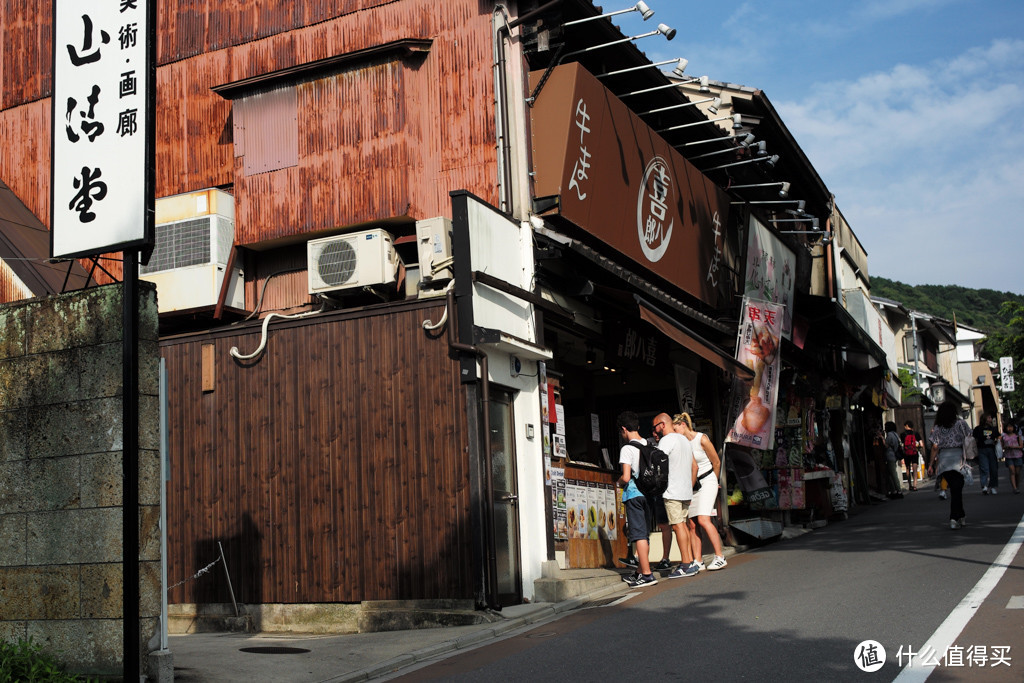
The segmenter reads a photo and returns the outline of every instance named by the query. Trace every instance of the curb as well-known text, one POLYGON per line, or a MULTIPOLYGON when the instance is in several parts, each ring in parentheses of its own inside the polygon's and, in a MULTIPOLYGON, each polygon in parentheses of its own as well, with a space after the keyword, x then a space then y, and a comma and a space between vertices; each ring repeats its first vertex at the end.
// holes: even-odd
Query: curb
POLYGON ((498 622, 471 633, 386 660, 365 668, 327 679, 322 683, 346 683, 369 680, 391 674, 411 665, 428 660, 453 651, 471 648, 498 638, 523 627, 553 620, 592 601, 617 592, 625 592, 626 585, 604 587, 588 594, 557 603, 538 605, 537 609, 526 614, 498 622))
MULTIPOLYGON (((617 585, 606 586, 586 594, 555 603, 538 604, 534 610, 522 615, 497 622, 470 633, 377 663, 371 666, 324 680, 323 683, 346 683, 370 680, 392 674, 414 664, 426 661, 457 650, 468 649, 499 638, 523 627, 554 620, 564 614, 584 606, 588 603, 616 593, 628 593, 628 586, 621 582, 617 585)), ((746 549, 725 546, 722 553, 727 559, 746 549)))

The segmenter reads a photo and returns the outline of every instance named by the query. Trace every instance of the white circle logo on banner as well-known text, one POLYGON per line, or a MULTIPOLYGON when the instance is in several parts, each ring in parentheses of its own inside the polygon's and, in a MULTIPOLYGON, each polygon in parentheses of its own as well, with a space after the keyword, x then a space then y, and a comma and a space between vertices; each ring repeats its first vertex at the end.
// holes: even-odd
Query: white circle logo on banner
POLYGON ((669 208, 675 204, 675 184, 669 173, 669 166, 662 157, 656 156, 647 164, 638 194, 637 205, 637 223, 639 243, 646 258, 652 262, 658 262, 665 254, 669 245, 674 225, 674 218, 670 219, 666 227, 665 221, 669 208))

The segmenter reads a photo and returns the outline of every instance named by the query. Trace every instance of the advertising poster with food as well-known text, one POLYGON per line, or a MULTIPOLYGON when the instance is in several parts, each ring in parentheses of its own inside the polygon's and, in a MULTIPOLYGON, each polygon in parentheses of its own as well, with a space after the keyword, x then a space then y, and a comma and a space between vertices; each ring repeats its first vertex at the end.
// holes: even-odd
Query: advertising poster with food
POLYGON ((603 484, 604 504, 604 523, 608 539, 613 541, 617 539, 616 491, 614 485, 610 484, 603 484))
POLYGON ((754 373, 754 378, 749 381, 734 379, 730 414, 733 421, 725 442, 757 449, 772 449, 775 430, 775 418, 780 360, 779 348, 781 333, 783 307, 779 304, 750 299, 744 296, 737 348, 737 360, 747 365, 754 373))
POLYGON ((587 539, 596 540, 599 538, 599 517, 601 514, 601 506, 603 502, 603 498, 597 482, 587 482, 587 504, 586 535, 587 539))
POLYGON ((792 307, 794 292, 796 258, 794 252, 775 236, 755 217, 751 215, 748 242, 744 294, 753 300, 766 301, 782 305, 780 335, 787 339, 791 339, 793 330, 792 307))
MULTIPOLYGON (((569 514, 573 516, 572 522, 570 525, 570 533, 572 538, 585 538, 586 534, 586 510, 587 504, 585 483, 573 480, 572 483, 572 496, 568 496, 568 506, 569 514)), ((567 483, 567 492, 570 489, 567 483)))

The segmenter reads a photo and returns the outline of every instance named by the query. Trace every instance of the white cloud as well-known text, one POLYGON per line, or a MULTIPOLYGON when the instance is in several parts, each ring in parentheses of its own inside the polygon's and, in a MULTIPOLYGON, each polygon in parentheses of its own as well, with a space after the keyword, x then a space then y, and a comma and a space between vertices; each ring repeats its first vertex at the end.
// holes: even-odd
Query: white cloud
POLYGON ((785 122, 836 197, 838 204, 869 253, 870 272, 911 283, 952 284, 1024 292, 1024 268, 1020 267, 1019 226, 1024 215, 1024 138, 1018 132, 1014 113, 1024 106, 1024 41, 998 40, 983 48, 970 49, 950 60, 919 66, 900 65, 850 81, 817 84, 802 101, 776 103, 785 122))

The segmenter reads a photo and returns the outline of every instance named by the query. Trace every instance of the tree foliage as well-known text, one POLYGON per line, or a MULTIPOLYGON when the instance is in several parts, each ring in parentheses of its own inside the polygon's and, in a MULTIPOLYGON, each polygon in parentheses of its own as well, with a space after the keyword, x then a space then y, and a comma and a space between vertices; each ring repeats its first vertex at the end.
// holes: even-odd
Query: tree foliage
POLYGON ((1000 312, 1003 302, 1013 302, 1024 305, 1024 295, 987 289, 971 289, 955 285, 911 285, 877 276, 871 276, 871 295, 898 301, 907 308, 951 320, 955 318, 957 322, 980 330, 990 335, 1004 330, 1006 322, 1000 312))
POLYGON ((992 360, 997 360, 1001 357, 1007 356, 1013 358, 1015 391, 1002 395, 1007 402, 1014 416, 1018 418, 1024 410, 1024 302, 1006 301, 1000 309, 1000 316, 1004 323, 1004 328, 1000 331, 991 334, 985 350, 992 360))

